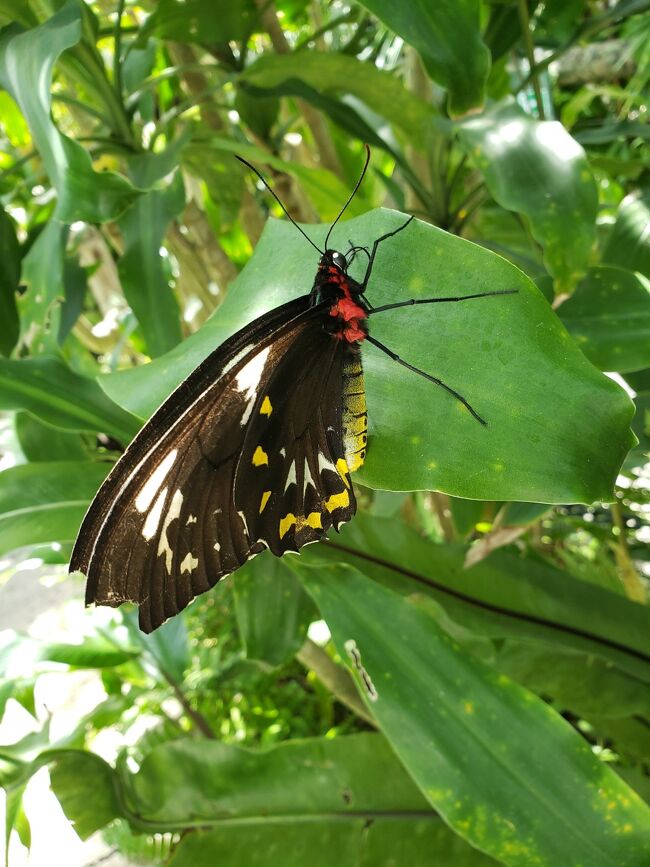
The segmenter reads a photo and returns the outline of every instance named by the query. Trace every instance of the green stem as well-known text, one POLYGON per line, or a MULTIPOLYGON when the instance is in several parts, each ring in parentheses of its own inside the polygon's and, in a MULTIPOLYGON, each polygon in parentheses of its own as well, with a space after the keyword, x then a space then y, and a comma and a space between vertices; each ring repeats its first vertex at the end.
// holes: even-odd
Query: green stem
MULTIPOLYGON (((520 21, 529 63, 529 67, 531 71, 535 68, 534 45, 532 38, 528 11, 527 0, 517 0, 520 21)), ((542 95, 537 72, 531 76, 537 103, 539 120, 544 120, 545 118, 542 95)))
POLYGON ((114 32, 113 80, 113 86, 118 100, 122 101, 122 62, 121 58, 122 32, 121 23, 125 5, 125 0, 118 0, 118 2, 114 32))

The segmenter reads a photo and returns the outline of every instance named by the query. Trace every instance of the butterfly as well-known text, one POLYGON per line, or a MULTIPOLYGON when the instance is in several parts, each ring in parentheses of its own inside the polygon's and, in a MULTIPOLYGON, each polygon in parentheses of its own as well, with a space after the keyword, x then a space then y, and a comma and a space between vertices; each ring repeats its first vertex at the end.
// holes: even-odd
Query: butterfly
POLYGON ((368 320, 374 314, 404 306, 513 293, 515 289, 454 297, 402 301, 373 308, 365 295, 379 246, 408 227, 414 217, 374 241, 371 248, 351 246, 346 255, 328 247, 329 236, 361 184, 371 155, 367 147, 365 165, 357 183, 329 231, 322 251, 293 220, 258 170, 238 156, 262 181, 295 226, 320 255, 312 290, 260 316, 214 350, 157 410, 120 457, 93 500, 82 523, 71 557, 70 572, 81 571, 87 578, 86 601, 115 607, 128 600, 139 605, 139 626, 149 633, 253 557, 267 548, 277 557, 321 539, 355 516, 356 501, 350 475, 363 464, 367 448, 367 415, 360 347, 367 341, 401 364, 440 387, 464 404, 476 421, 487 424, 462 395, 436 377, 409 364, 369 334, 368 320), (353 259, 362 252, 368 257, 364 277, 357 282, 348 272, 353 259))

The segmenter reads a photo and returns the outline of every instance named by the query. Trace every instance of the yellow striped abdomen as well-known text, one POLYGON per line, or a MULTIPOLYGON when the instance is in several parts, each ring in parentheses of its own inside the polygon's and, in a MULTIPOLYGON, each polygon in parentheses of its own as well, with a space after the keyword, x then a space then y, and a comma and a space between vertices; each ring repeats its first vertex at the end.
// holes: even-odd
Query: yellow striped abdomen
POLYGON ((367 416, 363 370, 360 355, 348 353, 343 372, 343 401, 342 420, 344 456, 350 472, 354 472, 363 464, 366 452, 367 438, 367 416))

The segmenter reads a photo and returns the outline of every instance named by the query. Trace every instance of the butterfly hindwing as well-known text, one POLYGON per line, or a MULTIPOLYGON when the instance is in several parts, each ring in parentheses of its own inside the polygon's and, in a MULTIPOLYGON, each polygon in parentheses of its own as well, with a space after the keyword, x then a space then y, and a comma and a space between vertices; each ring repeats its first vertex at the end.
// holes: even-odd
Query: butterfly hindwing
POLYGON ((84 519, 71 561, 71 569, 84 572, 88 579, 85 601, 116 606, 127 600, 140 604, 140 627, 149 632, 266 546, 277 555, 321 538, 329 528, 351 518, 356 506, 350 482, 343 470, 342 396, 346 349, 322 330, 322 306, 310 307, 308 295, 262 316, 224 343, 191 374, 145 425, 107 478, 84 519))

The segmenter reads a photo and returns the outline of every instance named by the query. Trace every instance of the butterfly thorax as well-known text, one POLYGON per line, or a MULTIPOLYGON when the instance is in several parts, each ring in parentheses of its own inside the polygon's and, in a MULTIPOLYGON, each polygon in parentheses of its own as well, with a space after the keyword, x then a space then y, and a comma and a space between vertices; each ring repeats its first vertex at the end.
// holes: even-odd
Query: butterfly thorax
POLYGON ((330 302, 330 308, 323 327, 336 339, 343 340, 348 344, 357 344, 364 340, 368 332, 367 324, 368 310, 362 299, 363 287, 336 262, 346 263, 343 254, 327 250, 320 261, 312 292, 313 303, 330 302))

